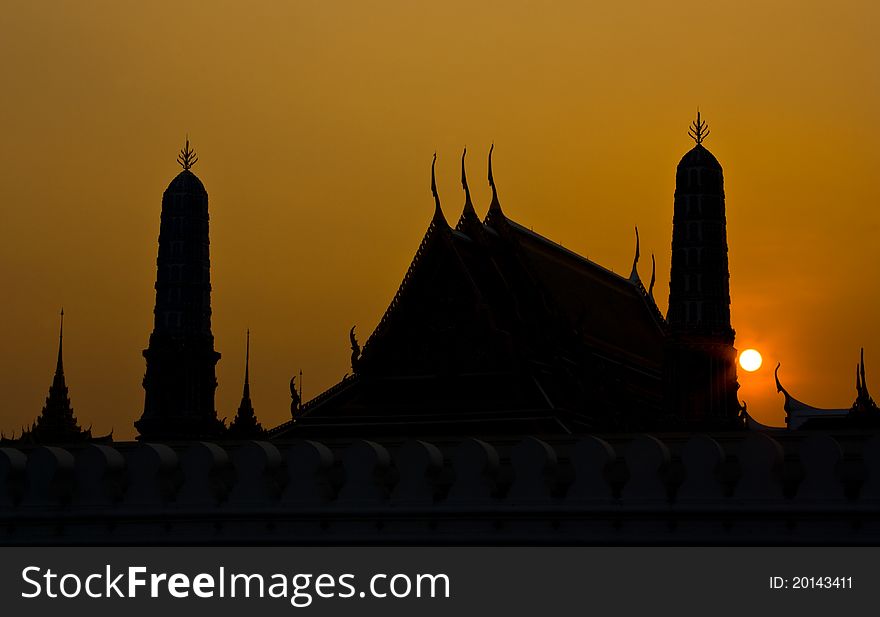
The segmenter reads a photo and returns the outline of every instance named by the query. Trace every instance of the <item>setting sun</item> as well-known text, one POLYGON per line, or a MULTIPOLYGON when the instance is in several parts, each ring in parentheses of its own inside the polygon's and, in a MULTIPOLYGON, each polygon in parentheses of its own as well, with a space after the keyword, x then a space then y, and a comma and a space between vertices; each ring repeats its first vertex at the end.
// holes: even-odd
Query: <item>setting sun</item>
POLYGON ((758 370, 762 365, 763 360, 761 355, 756 349, 746 349, 740 354, 739 363, 744 370, 748 372, 753 372, 758 370))

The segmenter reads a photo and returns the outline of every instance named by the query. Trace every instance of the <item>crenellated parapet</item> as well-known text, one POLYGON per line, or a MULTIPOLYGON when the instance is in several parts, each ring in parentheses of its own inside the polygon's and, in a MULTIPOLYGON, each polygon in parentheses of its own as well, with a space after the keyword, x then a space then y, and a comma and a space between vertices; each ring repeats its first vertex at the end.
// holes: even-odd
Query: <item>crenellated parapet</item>
POLYGON ((183 442, 174 444, 130 443, 0 448, 0 543, 9 544, 517 544, 723 544, 748 542, 754 544, 880 544, 880 435, 814 434, 773 438, 765 434, 722 433, 709 435, 633 435, 495 440, 463 439, 332 442, 306 441, 183 442))

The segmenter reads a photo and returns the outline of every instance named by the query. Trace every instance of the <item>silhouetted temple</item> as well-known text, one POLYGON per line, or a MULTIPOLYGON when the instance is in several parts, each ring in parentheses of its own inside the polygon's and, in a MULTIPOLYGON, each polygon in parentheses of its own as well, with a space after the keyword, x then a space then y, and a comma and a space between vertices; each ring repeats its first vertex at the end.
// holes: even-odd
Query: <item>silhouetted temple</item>
POLYGON ((234 439, 255 439, 264 436, 264 429, 258 421, 255 414, 250 395, 249 370, 249 345, 250 335, 247 331, 246 353, 245 372, 243 390, 241 402, 236 415, 228 428, 227 435, 234 439))
POLYGON ((820 408, 802 402, 792 396, 782 385, 778 377, 779 365, 775 369, 776 390, 784 395, 784 410, 786 414, 786 424, 788 429, 820 430, 874 429, 880 428, 880 410, 869 393, 865 375, 864 348, 860 353, 860 360, 856 367, 856 399, 849 408, 820 408))
MULTIPOLYGON (((62 309, 60 319, 59 338, 56 367, 52 383, 44 406, 40 414, 29 430, 24 431, 20 438, 20 442, 42 444, 61 444, 88 441, 93 439, 90 429, 82 429, 79 425, 71 405, 63 368, 63 321, 64 313, 62 309)), ((111 439, 109 435, 98 439, 105 442, 111 439)))
POLYGON ((737 427, 739 410, 730 309, 722 167, 701 143, 707 132, 699 116, 692 128, 696 145, 679 163, 676 182, 669 319, 663 318, 653 298, 653 278, 647 291, 638 276, 638 242, 631 276, 623 277, 551 241, 509 218, 502 210, 492 172, 490 149, 488 178, 493 197, 484 221, 479 220, 471 200, 462 157, 463 210, 455 227, 449 225, 442 211, 432 168, 433 218, 397 293, 361 352, 353 337, 352 375, 301 407, 290 422, 269 432, 274 437, 394 434, 509 434, 737 427))
POLYGON ((454 226, 444 216, 432 168, 433 217, 395 296, 363 347, 350 329, 352 374, 307 403, 291 378, 291 421, 267 432, 259 424, 251 398, 248 332, 241 404, 228 430, 214 408, 216 354, 211 326, 207 192, 190 168, 196 159, 187 142, 179 160, 184 168, 164 192, 160 225, 154 328, 146 351, 145 406, 139 422, 140 443, 87 444, 91 431, 80 429, 71 406, 62 364, 63 320, 54 379, 41 415, 16 443, 0 437, 0 543, 58 545, 333 545, 596 545, 880 545, 880 411, 868 391, 863 354, 856 370, 856 400, 849 409, 821 409, 801 403, 784 390, 788 429, 760 426, 738 402, 733 329, 731 325, 723 171, 702 141, 708 133, 699 113, 690 133, 697 145, 683 156, 676 169, 669 307, 664 318, 654 299, 654 271, 646 289, 639 275, 639 237, 630 274, 623 277, 526 228, 503 212, 488 151, 488 181, 493 193, 486 217, 480 220, 472 203, 462 154, 463 210, 454 226))
POLYGON ((159 440, 203 438, 221 435, 225 427, 217 418, 214 401, 217 384, 215 366, 221 355, 214 350, 214 340, 211 327, 208 195, 202 183, 190 169, 197 159, 188 141, 178 160, 183 169, 172 181, 163 194, 160 227, 153 331, 150 337, 149 346, 143 353, 147 365, 144 379, 145 399, 143 415, 135 424, 142 439, 159 440))

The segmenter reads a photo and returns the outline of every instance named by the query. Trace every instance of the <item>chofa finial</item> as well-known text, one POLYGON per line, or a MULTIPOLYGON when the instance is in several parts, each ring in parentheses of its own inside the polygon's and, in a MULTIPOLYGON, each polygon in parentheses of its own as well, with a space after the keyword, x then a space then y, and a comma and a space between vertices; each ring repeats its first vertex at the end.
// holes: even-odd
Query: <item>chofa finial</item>
POLYGON ((182 166, 184 170, 189 170, 198 160, 198 156, 196 155, 194 150, 190 149, 188 134, 185 141, 185 147, 180 152, 177 158, 177 162, 182 166))
POLYGON ((688 132, 689 136, 694 140, 697 145, 701 144, 709 134, 708 124, 702 121, 700 112, 698 107, 696 121, 692 122, 688 132))
POLYGON ((468 185, 466 176, 465 163, 465 158, 467 151, 466 146, 463 151, 461 162, 461 183, 466 195, 466 201, 470 202, 471 199, 468 185))
POLYGON ((493 191, 493 196, 496 193, 496 189, 493 175, 492 164, 492 156, 494 149, 494 141, 490 147, 488 158, 488 182, 493 191))
POLYGON ((431 188, 432 194, 439 207, 439 197, 437 189, 435 172, 435 168, 437 156, 436 152, 435 152, 432 159, 431 174, 431 188))
POLYGON ((492 159, 494 148, 494 143, 492 143, 488 155, 488 181, 492 191, 492 197, 489 209, 490 218, 502 220, 504 215, 502 214, 496 186, 493 173, 493 163, 492 159))
POLYGON ((435 203, 435 208, 434 217, 435 221, 442 221, 443 226, 448 226, 441 207, 439 195, 437 190, 435 170, 437 156, 436 151, 433 156, 431 170, 431 189, 435 203))
POLYGON ((638 281, 639 277, 637 267, 639 261, 640 255, 640 244, 638 227, 635 225, 635 237, 636 241, 635 246, 635 253, 633 261, 632 268, 630 276, 630 280, 634 281, 638 281))

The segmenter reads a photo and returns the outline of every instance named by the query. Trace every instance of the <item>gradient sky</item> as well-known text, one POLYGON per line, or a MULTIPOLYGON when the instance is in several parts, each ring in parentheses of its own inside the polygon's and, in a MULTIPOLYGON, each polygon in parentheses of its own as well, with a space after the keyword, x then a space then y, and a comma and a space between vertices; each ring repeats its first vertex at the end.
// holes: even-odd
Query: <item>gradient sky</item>
POLYGON ((880 391, 880 297, 878 148, 880 96, 880 10, 875 2, 760 1, 500 2, 212 2, 9 1, 0 15, 0 235, 0 428, 8 434, 31 422, 41 409, 54 369, 59 307, 66 308, 65 367, 72 403, 82 425, 130 439, 143 406, 143 357, 151 328, 161 194, 179 169, 174 160, 187 132, 201 159, 194 169, 210 193, 214 334, 219 352, 217 414, 232 419, 241 396, 246 328, 251 327, 251 382, 255 409, 265 427, 289 419, 288 378, 302 368, 307 400, 349 371, 348 329, 356 323, 363 342, 394 294, 431 218, 430 159, 438 151, 438 187, 447 218, 456 219, 464 199, 457 176, 461 148, 468 145, 470 184, 479 214, 489 206, 484 154, 495 141, 495 175, 504 209, 513 219, 617 272, 629 273, 635 223, 642 233, 642 279, 650 277, 650 252, 657 253, 657 301, 666 312, 675 165, 692 144, 685 132, 698 104, 713 131, 706 143, 725 169, 733 320, 739 349, 757 347, 766 360, 758 374, 740 372, 741 396, 757 420, 782 424, 782 398, 773 387, 772 368, 779 359, 783 382, 798 398, 822 406, 849 406, 855 396, 853 372, 861 345, 866 347, 868 385, 880 391))

